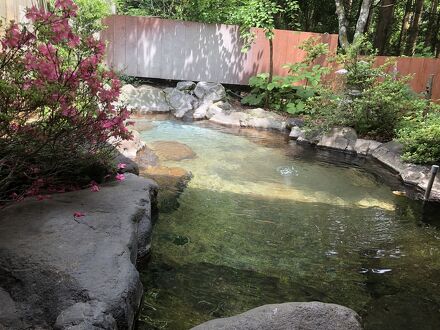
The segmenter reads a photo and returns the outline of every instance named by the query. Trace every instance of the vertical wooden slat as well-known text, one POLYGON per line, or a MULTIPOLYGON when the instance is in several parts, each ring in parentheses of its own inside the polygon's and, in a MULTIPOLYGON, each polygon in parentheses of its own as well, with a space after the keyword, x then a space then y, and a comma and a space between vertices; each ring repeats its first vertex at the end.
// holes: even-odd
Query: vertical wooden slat
POLYGON ((126 46, 126 75, 136 76, 138 71, 137 62, 138 53, 137 42, 138 39, 137 30, 136 18, 126 16, 126 26, 132 27, 125 29, 127 43, 126 46))
POLYGON ((116 70, 124 74, 127 68, 126 54, 127 50, 126 47, 127 45, 126 40, 126 31, 127 27, 125 22, 126 20, 126 16, 116 16, 114 23, 114 57, 113 61, 115 70, 116 70))
POLYGON ((6 16, 5 14, 6 21, 8 24, 11 20, 15 20, 14 13, 14 0, 6 0, 6 16))

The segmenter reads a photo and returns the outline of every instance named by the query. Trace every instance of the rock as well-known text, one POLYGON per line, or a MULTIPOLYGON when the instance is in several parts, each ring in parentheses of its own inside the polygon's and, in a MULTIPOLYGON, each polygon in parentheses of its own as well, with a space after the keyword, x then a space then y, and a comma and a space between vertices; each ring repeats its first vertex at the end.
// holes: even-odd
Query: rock
POLYGON ((260 108, 255 108, 257 109, 252 109, 246 112, 250 117, 242 123, 241 126, 246 127, 258 128, 263 129, 271 129, 276 130, 283 131, 287 128, 287 123, 285 119, 281 116, 277 114, 260 108))
MULTIPOLYGON (((1 305, 0 310, 0 328, 1 330, 3 325, 7 329, 20 329, 29 328, 22 324, 18 311, 17 307, 15 303, 12 299, 8 292, 7 292, 2 288, 0 286, 0 301, 1 305)), ((1 274, 0 277, 1 280, 1 274)))
POLYGON ((193 116, 194 119, 205 119, 207 115, 207 110, 208 112, 209 107, 213 105, 213 103, 209 101, 209 102, 204 103, 202 104, 194 111, 193 116))
POLYGON ((178 199, 180 195, 184 190, 192 177, 192 173, 182 168, 176 167, 155 166, 157 167, 149 167, 141 171, 141 175, 155 180, 159 184, 160 188, 159 196, 158 200, 161 212, 165 213, 173 211, 179 208, 179 201, 178 199))
MULTIPOLYGON (((431 171, 430 167, 411 164, 406 164, 405 169, 399 174, 404 182, 410 184, 415 185, 424 191, 426 190, 431 176, 431 171)), ((440 177, 438 174, 432 187, 430 199, 440 201, 440 177)))
POLYGON ((310 144, 317 145, 321 140, 322 136, 320 132, 318 131, 309 131, 298 137, 296 141, 301 144, 310 144))
POLYGON ((392 142, 385 143, 381 145, 372 152, 372 157, 378 160, 382 163, 386 165, 394 170, 399 173, 403 172, 405 170, 406 166, 401 159, 401 154, 403 149, 403 145, 396 141, 390 141, 392 142))
POLYGON ((169 94, 168 99, 171 106, 174 110, 174 115, 178 118, 182 118, 188 111, 193 110, 194 106, 195 105, 197 101, 195 97, 191 95, 185 93, 177 89, 175 89, 169 94))
POLYGON ((150 147, 155 153, 161 161, 179 161, 187 159, 192 159, 196 157, 195 153, 190 147, 185 144, 175 141, 156 141, 151 143, 150 142, 150 147))
POLYGON ((114 158, 114 162, 115 168, 116 168, 118 164, 125 164, 125 168, 121 169, 120 168, 120 172, 125 173, 131 173, 137 175, 139 175, 139 167, 137 163, 136 162, 120 153, 121 152, 116 151, 117 153, 116 157, 114 158))
POLYGON ((166 99, 166 95, 164 91, 158 88, 152 86, 144 85, 136 88, 131 85, 124 85, 121 90, 120 102, 127 105, 128 110, 129 109, 143 114, 155 112, 169 112, 171 108, 166 99))
MULTIPOLYGON (((52 195, 50 199, 39 201, 27 199, 18 204, 9 205, 0 212, 0 277, 3 288, 15 302, 22 321, 29 324, 32 329, 53 329, 58 318, 60 327, 68 316, 75 317, 75 322, 87 323, 91 314, 111 324, 111 317, 115 320, 119 329, 132 329, 143 293, 143 288, 135 265, 137 259, 149 244, 151 237, 146 230, 151 227, 151 212, 157 190, 156 183, 127 173, 125 181, 111 183, 101 186, 100 192, 85 190, 52 195), (73 216, 75 212, 83 212, 85 216, 77 218, 73 216), (80 320, 79 311, 84 311, 84 320, 80 320)), ((90 329, 77 325, 65 329, 90 329)))
POLYGON ((382 143, 378 142, 379 141, 361 139, 357 139, 355 144, 354 149, 358 154, 363 155, 371 155, 373 151, 377 149, 382 143))
POLYGON ((205 102, 210 101, 214 102, 221 101, 225 99, 226 99, 226 93, 225 89, 221 84, 217 83, 203 82, 199 82, 196 86, 194 92, 197 97, 205 102))
POLYGON ((181 189, 186 187, 187 182, 191 179, 192 175, 191 172, 179 167, 154 166, 156 167, 150 167, 146 169, 141 171, 141 175, 148 177, 155 180, 158 183, 162 190, 166 188, 170 188, 172 189, 177 188, 181 189))
POLYGON ((195 119, 210 119, 214 116, 218 114, 222 114, 224 113, 224 109, 220 107, 221 103, 219 102, 218 102, 214 104, 210 101, 209 101, 205 103, 204 103, 196 109, 193 115, 194 120, 195 119))
POLYGON ((287 124, 287 128, 290 129, 296 126, 300 128, 304 127, 305 123, 302 119, 296 118, 288 118, 286 124, 287 124))
POLYGON ((220 102, 216 102, 215 105, 221 109, 225 111, 231 111, 232 109, 232 105, 230 103, 222 101, 218 101, 220 102))
POLYGON ((361 330, 362 328, 359 322, 359 317, 356 312, 346 307, 334 304, 327 304, 318 302, 304 303, 287 303, 261 306, 239 315, 231 317, 209 321, 193 328, 193 330, 218 330, 222 329, 226 330, 261 330, 265 329, 278 330, 291 330, 295 329, 308 330, 361 330))
POLYGON ((159 158, 152 149, 151 150, 148 146, 144 146, 143 148, 138 151, 135 160, 137 163, 140 169, 143 170, 149 167, 159 166, 159 158))
POLYGON ((233 112, 228 114, 226 113, 221 112, 212 116, 209 120, 215 123, 223 125, 232 126, 236 126, 240 127, 249 117, 249 115, 243 112, 233 112))
POLYGON ((219 106, 218 103, 214 103, 216 104, 211 104, 208 108, 206 113, 206 117, 207 119, 211 119, 215 115, 224 113, 224 109, 219 106))
POLYGON ((250 110, 245 112, 224 112, 220 107, 214 104, 207 110, 206 117, 208 118, 213 122, 224 125, 232 126, 247 127, 265 129, 272 129, 282 131, 286 129, 286 122, 282 116, 259 108, 250 110))
POLYGON ((333 128, 327 133, 323 135, 317 145, 320 147, 324 147, 328 148, 335 149, 342 151, 355 152, 355 144, 357 139, 357 135, 355 130, 351 128, 346 127, 344 128, 333 128))
POLYGON ((193 91, 196 86, 196 84, 194 82, 190 81, 180 81, 182 82, 178 82, 176 88, 181 91, 193 91))
MULTIPOLYGON (((126 140, 120 141, 117 145, 117 150, 123 155, 128 158, 133 159, 135 158, 138 151, 139 150, 144 146, 144 142, 141 139, 139 132, 138 132, 134 130, 130 132, 134 135, 132 140, 126 140)), ((112 139, 111 138, 109 142, 114 144, 119 141, 112 139)))
POLYGON ((291 130, 289 136, 291 139, 296 140, 300 137, 305 135, 305 134, 298 126, 294 126, 291 130))
POLYGON ((74 305, 61 312, 56 321, 54 329, 58 330, 79 329, 102 329, 117 330, 117 325, 115 319, 106 312, 110 309, 104 303, 95 301, 85 303, 81 302, 74 305))

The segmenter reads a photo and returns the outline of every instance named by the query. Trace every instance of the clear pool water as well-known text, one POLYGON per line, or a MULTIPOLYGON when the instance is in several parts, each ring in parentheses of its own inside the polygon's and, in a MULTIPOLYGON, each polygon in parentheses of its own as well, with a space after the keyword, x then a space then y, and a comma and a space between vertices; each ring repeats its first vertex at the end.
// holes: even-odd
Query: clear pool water
MULTIPOLYGON (((354 309, 361 315, 365 329, 440 329, 440 233, 435 225, 436 211, 424 216, 421 204, 392 193, 403 188, 398 180, 378 165, 302 147, 287 141, 280 135, 249 130, 236 130, 170 121, 152 121, 152 128, 140 133, 146 143, 161 140, 178 141, 191 147, 198 156, 194 159, 166 163, 162 165, 182 167, 192 172, 193 178, 174 204, 161 200, 160 216, 155 226, 151 260, 141 265, 142 279, 146 290, 139 329, 188 329, 209 319, 233 315, 264 304, 294 301, 320 301, 341 304, 354 309)), ((159 196, 170 196, 164 190, 159 196)))

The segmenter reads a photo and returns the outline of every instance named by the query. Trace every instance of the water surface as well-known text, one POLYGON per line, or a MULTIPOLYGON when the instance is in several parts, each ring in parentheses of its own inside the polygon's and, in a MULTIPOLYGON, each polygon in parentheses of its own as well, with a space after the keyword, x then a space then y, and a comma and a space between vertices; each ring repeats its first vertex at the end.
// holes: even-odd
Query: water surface
POLYGON ((169 192, 161 192, 160 216, 155 226, 151 261, 143 266, 142 278, 146 291, 140 325, 140 329, 187 329, 209 319, 233 315, 264 304, 294 301, 318 301, 342 304, 356 310, 363 318, 365 329, 440 329, 440 232, 428 222, 436 219, 434 212, 427 221, 422 222, 422 209, 419 204, 393 194, 393 190, 403 189, 398 180, 378 165, 367 164, 344 155, 336 156, 290 143, 279 135, 243 129, 232 133, 230 129, 168 121, 153 121, 151 129, 141 132, 144 141, 173 140, 189 145, 197 153, 197 158, 176 162, 167 162, 162 165, 182 167, 192 172, 193 178, 174 203, 169 201, 169 192))

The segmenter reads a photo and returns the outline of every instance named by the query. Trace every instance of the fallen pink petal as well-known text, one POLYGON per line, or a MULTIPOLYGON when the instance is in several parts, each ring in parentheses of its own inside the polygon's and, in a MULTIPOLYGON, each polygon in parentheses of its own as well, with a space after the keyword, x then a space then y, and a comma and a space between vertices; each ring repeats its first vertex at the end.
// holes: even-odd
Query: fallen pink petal
POLYGON ((126 164, 124 163, 120 163, 117 165, 118 169, 125 169, 126 168, 126 164))
POLYGON ((117 174, 115 177, 116 180, 121 181, 125 180, 125 175, 123 174, 117 174))
POLYGON ((85 213, 81 212, 74 212, 73 216, 75 217, 73 218, 78 218, 86 216, 85 215, 85 213))

